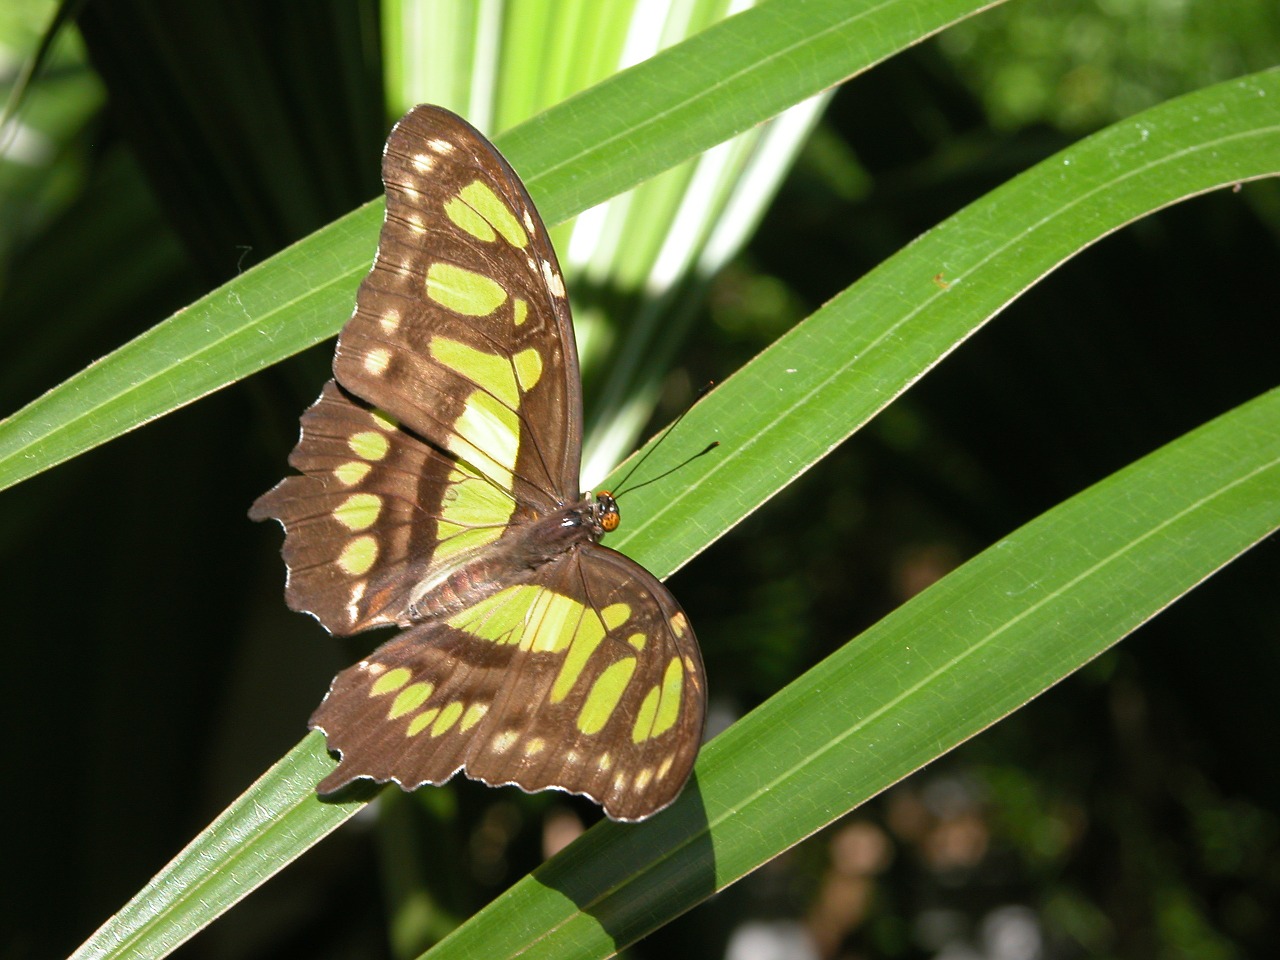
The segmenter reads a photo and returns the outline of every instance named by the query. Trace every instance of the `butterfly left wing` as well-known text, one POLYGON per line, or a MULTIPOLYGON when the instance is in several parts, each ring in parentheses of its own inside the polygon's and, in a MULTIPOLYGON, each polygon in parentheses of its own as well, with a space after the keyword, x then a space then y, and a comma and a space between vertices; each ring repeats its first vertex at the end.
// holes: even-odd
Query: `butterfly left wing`
POLYGON ((706 698, 701 655, 686 616, 666 588, 638 564, 610 549, 589 543, 541 568, 537 583, 517 583, 455 614, 410 628, 337 677, 309 724, 326 733, 330 749, 341 753, 341 763, 317 788, 324 795, 360 777, 396 782, 409 791, 425 783, 442 784, 458 771, 492 785, 514 784, 529 792, 555 787, 592 798, 615 820, 642 820, 673 802, 687 778, 700 745, 706 698))
POLYGON ((337 381, 356 396, 390 413, 409 430, 477 469, 517 504, 517 518, 545 512, 578 498, 582 419, 581 385, 567 294, 550 238, 520 179, 492 144, 463 119, 437 106, 419 106, 408 112, 391 131, 382 160, 387 211, 374 264, 358 290, 355 311, 339 337, 333 365, 337 381))
POLYGON ((581 390, 568 302, 549 236, 518 177, 492 145, 464 120, 438 107, 418 106, 393 127, 382 159, 387 210, 373 266, 359 288, 354 313, 342 331, 334 361, 335 378, 303 417, 301 437, 289 460, 304 475, 287 478, 253 504, 251 518, 278 518, 286 529, 287 599, 291 608, 312 613, 330 632, 342 635, 389 623, 410 625, 414 603, 446 576, 518 527, 577 499, 581 437, 581 390))

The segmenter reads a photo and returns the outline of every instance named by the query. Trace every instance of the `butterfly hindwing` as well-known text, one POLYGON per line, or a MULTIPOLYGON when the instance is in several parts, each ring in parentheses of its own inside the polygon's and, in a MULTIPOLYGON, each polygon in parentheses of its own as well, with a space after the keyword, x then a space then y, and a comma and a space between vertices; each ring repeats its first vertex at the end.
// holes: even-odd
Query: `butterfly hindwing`
POLYGON ((552 562, 536 583, 515 584, 449 617, 413 627, 339 675, 310 723, 325 732, 343 762, 319 787, 322 793, 338 789, 358 776, 397 782, 409 790, 426 783, 443 783, 458 771, 493 785, 516 784, 529 792, 554 787, 591 796, 613 819, 637 820, 669 804, 685 781, 698 748, 705 700, 702 660, 685 615, 665 588, 633 561, 607 548, 590 546, 552 562))

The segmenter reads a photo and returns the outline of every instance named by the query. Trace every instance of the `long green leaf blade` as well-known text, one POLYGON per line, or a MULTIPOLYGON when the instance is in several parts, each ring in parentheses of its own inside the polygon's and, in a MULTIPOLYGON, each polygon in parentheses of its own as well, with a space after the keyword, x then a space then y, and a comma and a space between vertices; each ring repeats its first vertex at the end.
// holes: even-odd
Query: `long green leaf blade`
POLYGON ((664 577, 716 539, 871 418, 1036 281, 1075 254, 1136 219, 1198 194, 1258 178, 1280 175, 1280 70, 1273 69, 1191 93, 1114 125, 1049 158, 952 216, 870 272, 764 351, 691 410, 671 440, 670 461, 679 462, 715 437, 720 448, 683 468, 677 491, 647 487, 628 497, 626 523, 613 541, 664 577))
POLYGON ((320 803, 310 771, 327 760, 323 736, 313 732, 262 776, 170 862, 159 874, 73 954, 77 957, 165 957, 215 918, 361 809, 378 791, 371 785, 339 803, 320 803))

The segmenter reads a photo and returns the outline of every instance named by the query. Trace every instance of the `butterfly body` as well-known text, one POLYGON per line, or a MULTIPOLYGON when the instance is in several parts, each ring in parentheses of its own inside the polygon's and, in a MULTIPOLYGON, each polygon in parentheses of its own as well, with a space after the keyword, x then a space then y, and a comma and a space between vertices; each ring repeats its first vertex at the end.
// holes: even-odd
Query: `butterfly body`
POLYGON ((437 579, 420 583, 413 592, 404 626, 443 616, 474 605, 509 585, 533 580, 542 566, 588 544, 596 544, 605 532, 600 520, 601 504, 588 494, 582 500, 519 527, 489 550, 479 551, 465 562, 437 579))
POLYGON ((458 772, 491 784, 515 784, 528 791, 555 788, 590 796, 614 819, 641 820, 671 803, 688 777, 701 737, 706 698, 701 657, 686 616, 665 587, 639 564, 598 542, 620 519, 613 496, 578 494, 582 422, 580 377, 567 298, 550 239, 519 179, 492 145, 461 119, 437 107, 417 107, 393 128, 382 163, 388 207, 377 254, 335 351, 334 378, 307 412, 289 463, 299 471, 259 498, 249 515, 277 518, 286 529, 287 601, 340 636, 387 624, 403 631, 337 677, 310 722, 342 760, 317 789, 328 794, 361 777, 413 787, 442 783, 458 772))

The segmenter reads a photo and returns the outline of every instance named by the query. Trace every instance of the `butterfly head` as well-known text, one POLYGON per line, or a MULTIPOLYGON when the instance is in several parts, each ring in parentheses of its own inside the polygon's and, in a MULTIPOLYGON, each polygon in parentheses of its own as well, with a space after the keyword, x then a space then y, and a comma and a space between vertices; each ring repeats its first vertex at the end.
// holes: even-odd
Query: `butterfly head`
POLYGON ((606 533, 615 531, 620 524, 620 512, 614 495, 607 491, 599 491, 595 496, 596 520, 601 529, 606 533))

